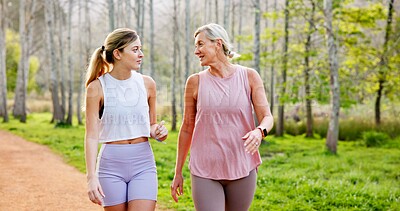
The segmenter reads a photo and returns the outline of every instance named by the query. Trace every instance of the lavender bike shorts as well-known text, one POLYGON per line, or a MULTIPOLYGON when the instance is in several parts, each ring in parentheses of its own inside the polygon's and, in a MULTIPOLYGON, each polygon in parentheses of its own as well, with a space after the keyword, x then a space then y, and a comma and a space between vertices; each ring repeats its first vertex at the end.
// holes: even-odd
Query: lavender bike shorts
POLYGON ((149 142, 142 142, 135 144, 102 144, 98 158, 98 172, 99 180, 105 196, 103 199, 103 206, 112 206, 128 202, 132 200, 157 200, 157 196, 158 186, 156 166, 153 153, 149 142))

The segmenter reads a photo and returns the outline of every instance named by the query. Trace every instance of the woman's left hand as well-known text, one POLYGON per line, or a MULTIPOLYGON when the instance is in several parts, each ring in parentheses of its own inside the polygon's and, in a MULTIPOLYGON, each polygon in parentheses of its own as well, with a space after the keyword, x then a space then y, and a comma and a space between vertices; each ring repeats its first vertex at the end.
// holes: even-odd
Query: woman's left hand
POLYGON ((256 129, 249 132, 241 138, 244 140, 245 151, 252 154, 252 155, 257 151, 262 140, 262 135, 260 130, 258 129, 256 129))
POLYGON ((152 137, 156 139, 156 140, 163 141, 167 138, 168 132, 167 128, 164 125, 164 120, 162 120, 158 125, 157 123, 153 132, 152 137))

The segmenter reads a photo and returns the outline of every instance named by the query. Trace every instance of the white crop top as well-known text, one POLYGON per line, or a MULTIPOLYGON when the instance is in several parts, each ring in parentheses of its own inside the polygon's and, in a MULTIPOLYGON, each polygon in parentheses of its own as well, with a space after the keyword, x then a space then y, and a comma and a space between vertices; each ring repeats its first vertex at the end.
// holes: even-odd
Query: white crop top
POLYGON ((149 110, 147 92, 142 75, 133 70, 131 73, 131 77, 125 80, 120 80, 113 78, 108 72, 98 78, 101 83, 104 96, 104 110, 100 120, 99 141, 100 143, 132 139, 140 137, 150 137, 150 127, 149 110))

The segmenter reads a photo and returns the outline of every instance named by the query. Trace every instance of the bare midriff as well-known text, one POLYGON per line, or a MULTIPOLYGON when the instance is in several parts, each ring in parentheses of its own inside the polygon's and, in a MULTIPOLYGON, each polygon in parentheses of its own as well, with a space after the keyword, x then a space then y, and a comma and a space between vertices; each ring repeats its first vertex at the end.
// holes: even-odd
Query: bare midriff
POLYGON ((146 137, 140 137, 138 138, 126 140, 123 140, 108 142, 105 144, 135 144, 148 141, 148 138, 146 137))

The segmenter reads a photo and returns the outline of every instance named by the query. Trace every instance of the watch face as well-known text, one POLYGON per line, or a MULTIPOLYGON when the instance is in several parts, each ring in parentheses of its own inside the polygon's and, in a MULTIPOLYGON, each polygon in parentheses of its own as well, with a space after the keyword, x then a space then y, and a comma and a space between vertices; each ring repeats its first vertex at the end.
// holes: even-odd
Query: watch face
POLYGON ((263 129, 264 137, 267 136, 268 133, 266 129, 263 129))

